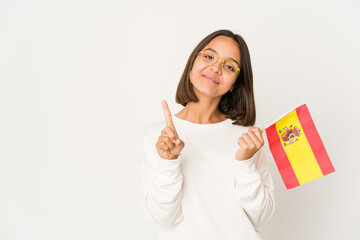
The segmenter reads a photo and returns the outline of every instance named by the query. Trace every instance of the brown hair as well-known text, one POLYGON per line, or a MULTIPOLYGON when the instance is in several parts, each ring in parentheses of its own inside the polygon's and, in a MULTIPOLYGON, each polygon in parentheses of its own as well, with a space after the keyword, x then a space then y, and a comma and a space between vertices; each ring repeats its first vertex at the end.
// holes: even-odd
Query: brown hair
POLYGON ((197 102, 199 101, 194 92, 192 83, 189 76, 198 53, 213 39, 218 36, 224 36, 229 37, 237 42, 240 49, 241 56, 240 63, 240 72, 237 78, 232 91, 224 94, 221 99, 218 106, 219 111, 227 117, 235 121, 232 125, 253 126, 256 119, 256 114, 253 87, 253 77, 249 51, 247 45, 242 37, 228 30, 218 30, 205 37, 195 48, 190 55, 179 83, 177 88, 176 97, 176 102, 184 106, 189 102, 197 102))

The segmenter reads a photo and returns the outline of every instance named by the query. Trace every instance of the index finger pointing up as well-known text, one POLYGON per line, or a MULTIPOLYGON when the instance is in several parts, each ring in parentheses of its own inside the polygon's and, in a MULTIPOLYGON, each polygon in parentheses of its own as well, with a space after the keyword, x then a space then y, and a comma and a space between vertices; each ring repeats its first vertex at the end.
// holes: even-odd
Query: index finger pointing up
POLYGON ((166 121, 167 126, 173 128, 175 131, 175 127, 173 123, 171 113, 168 107, 166 100, 162 100, 162 105, 166 121))

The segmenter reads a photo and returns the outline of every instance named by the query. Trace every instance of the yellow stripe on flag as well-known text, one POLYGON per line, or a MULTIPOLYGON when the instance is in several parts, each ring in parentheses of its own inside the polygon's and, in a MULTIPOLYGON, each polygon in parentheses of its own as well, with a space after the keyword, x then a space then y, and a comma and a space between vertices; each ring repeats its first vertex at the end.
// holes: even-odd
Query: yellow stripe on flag
POLYGON ((283 147, 298 180, 300 185, 318 178, 322 177, 323 175, 303 130, 297 115, 296 110, 294 110, 287 115, 287 116, 276 122, 276 129, 283 147), (295 137, 293 140, 295 140, 293 143, 289 144, 289 141, 283 141, 281 134, 278 130, 282 130, 287 127, 292 128, 297 127, 300 131, 300 135, 295 137), (285 147, 284 142, 286 145, 285 147))

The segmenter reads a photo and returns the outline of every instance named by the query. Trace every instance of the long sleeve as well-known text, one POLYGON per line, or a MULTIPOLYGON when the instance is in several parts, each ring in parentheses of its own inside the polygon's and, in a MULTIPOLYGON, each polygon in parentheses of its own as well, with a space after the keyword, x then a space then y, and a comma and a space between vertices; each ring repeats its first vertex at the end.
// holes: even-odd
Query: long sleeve
POLYGON ((235 180, 236 194, 237 198, 254 226, 254 227, 258 227, 263 223, 269 220, 272 216, 275 210, 274 185, 267 163, 265 148, 263 145, 254 156, 247 160, 243 161, 234 160, 235 162, 236 179, 235 180))
POLYGON ((144 134, 141 138, 141 145, 143 156, 140 163, 141 177, 141 187, 143 195, 143 209, 147 218, 156 223, 163 226, 171 226, 176 224, 181 221, 183 217, 182 212, 182 189, 183 177, 180 170, 180 164, 182 160, 181 153, 176 160, 170 160, 162 159, 158 154, 156 150, 155 143, 156 143, 148 134, 144 134))

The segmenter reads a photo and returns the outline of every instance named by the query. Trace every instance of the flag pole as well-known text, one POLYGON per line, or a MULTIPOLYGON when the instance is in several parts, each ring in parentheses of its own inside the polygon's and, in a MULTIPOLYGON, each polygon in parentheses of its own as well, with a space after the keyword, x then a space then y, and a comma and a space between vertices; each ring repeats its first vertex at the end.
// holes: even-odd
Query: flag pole
POLYGON ((307 103, 305 102, 303 102, 295 106, 281 116, 275 120, 273 121, 269 124, 263 128, 261 129, 261 133, 263 133, 263 131, 264 131, 269 127, 281 119, 293 110, 297 108, 298 107, 302 106, 303 105, 307 103))

